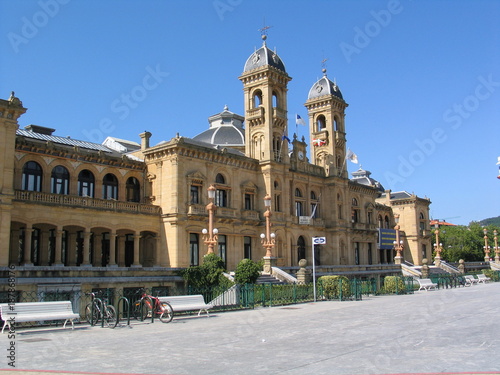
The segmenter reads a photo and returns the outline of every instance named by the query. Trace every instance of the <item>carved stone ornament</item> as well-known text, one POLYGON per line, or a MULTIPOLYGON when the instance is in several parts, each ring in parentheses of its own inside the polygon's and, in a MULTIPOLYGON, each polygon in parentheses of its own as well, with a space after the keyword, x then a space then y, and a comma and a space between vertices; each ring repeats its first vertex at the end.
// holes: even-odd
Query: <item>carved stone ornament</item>
POLYGON ((323 89, 322 85, 318 84, 316 87, 316 90, 319 94, 323 89))
POLYGON ((152 173, 147 173, 147 178, 150 182, 155 179, 156 179, 156 175, 152 173))
POLYGON ((258 63, 258 62, 260 59, 260 55, 256 52, 253 54, 252 61, 254 64, 258 63))

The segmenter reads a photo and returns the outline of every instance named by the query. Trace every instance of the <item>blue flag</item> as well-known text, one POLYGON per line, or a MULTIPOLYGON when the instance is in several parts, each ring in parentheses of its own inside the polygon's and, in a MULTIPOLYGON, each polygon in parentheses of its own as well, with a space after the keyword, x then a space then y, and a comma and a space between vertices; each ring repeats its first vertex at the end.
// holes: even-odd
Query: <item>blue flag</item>
POLYGON ((300 115, 296 114, 296 124, 298 125, 302 125, 306 126, 306 124, 302 118, 301 119, 300 115))

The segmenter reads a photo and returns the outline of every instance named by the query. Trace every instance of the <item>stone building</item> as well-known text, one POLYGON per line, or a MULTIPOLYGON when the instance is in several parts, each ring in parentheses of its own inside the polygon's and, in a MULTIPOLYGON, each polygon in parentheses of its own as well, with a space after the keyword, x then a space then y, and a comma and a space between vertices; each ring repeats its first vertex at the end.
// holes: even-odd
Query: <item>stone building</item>
POLYGON ((26 109, 13 92, 9 100, 0 100, 0 138, 2 145, 0 156, 0 265, 5 273, 9 266, 15 269, 18 289, 43 291, 72 289, 111 288, 123 290, 140 286, 165 288, 183 281, 174 273, 177 269, 200 264, 207 251, 203 231, 207 226, 208 187, 215 186, 215 202, 214 226, 219 230, 215 253, 221 256, 230 271, 245 257, 258 261, 266 254, 259 236, 265 231, 264 196, 271 196, 271 220, 275 241, 272 257, 277 266, 294 274, 300 259, 314 260, 319 273, 376 274, 382 275, 399 272, 399 266, 394 264, 394 249, 380 246, 379 230, 395 228, 394 214, 399 213, 405 260, 418 264, 431 247, 428 228, 430 201, 405 192, 395 193, 385 190, 362 168, 349 180, 345 163, 347 159, 345 111, 347 106, 339 87, 324 74, 310 89, 305 104, 308 112, 309 142, 288 133, 287 85, 291 80, 280 57, 268 47, 264 38, 263 45, 249 56, 240 77, 244 91, 244 116, 237 115, 227 108, 209 118, 209 128, 192 139, 178 134, 169 140, 153 146, 149 144, 151 132, 140 133, 140 143, 108 137, 102 145, 55 135, 53 129, 32 124, 20 129, 18 121, 26 109), (326 245, 312 245, 312 237, 326 237, 326 245))

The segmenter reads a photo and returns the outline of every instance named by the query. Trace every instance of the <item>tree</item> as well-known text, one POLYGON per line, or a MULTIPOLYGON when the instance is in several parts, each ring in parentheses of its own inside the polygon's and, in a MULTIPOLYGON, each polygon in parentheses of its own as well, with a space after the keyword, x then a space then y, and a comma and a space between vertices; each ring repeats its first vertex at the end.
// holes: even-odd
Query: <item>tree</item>
POLYGON ((260 275, 260 271, 261 267, 253 261, 249 259, 242 259, 238 264, 235 273, 235 282, 241 285, 248 284, 254 284, 260 275))
POLYGON ((209 254, 204 257, 202 265, 187 268, 181 271, 181 275, 191 287, 198 288, 209 288, 217 286, 225 285, 228 280, 222 275, 225 270, 223 259, 214 254, 209 254))

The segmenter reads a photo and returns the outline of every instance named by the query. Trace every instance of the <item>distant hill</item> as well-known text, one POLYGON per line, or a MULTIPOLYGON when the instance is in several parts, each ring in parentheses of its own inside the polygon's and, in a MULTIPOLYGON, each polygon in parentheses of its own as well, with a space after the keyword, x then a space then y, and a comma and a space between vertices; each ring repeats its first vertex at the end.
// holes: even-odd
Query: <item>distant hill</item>
POLYGON ((480 223, 480 225, 485 226, 489 225, 500 226, 500 216, 495 217, 482 220, 478 223, 480 223))

